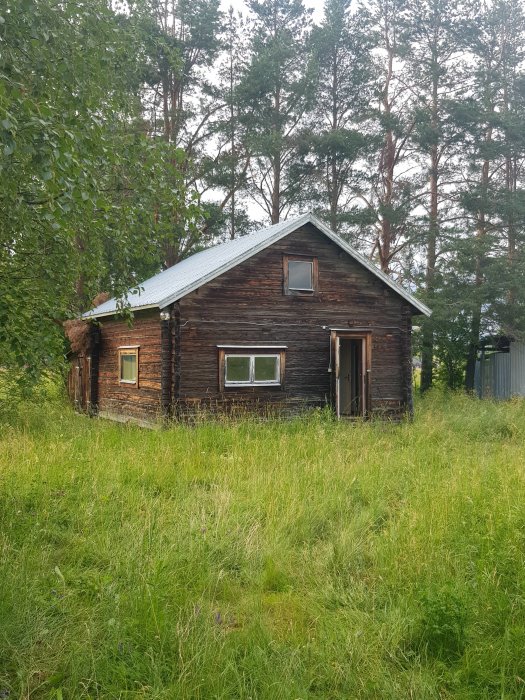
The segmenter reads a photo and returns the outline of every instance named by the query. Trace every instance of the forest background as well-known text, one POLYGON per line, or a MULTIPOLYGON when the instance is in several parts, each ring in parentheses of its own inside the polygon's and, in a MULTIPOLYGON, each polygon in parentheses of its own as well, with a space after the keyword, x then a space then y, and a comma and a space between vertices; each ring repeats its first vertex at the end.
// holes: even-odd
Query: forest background
POLYGON ((493 333, 522 338, 525 330, 525 186, 525 16, 519 0, 476 2, 469 0, 327 0, 316 20, 300 0, 247 0, 244 16, 233 8, 223 11, 216 0, 144 0, 122 3, 99 0, 0 0, 0 365, 18 389, 31 386, 44 371, 61 366, 65 350, 62 322, 88 308, 102 290, 117 295, 151 275, 202 248, 311 209, 343 237, 433 309, 432 317, 421 322, 414 339, 422 358, 421 389, 439 380, 450 387, 473 387, 475 359, 481 338, 493 333))

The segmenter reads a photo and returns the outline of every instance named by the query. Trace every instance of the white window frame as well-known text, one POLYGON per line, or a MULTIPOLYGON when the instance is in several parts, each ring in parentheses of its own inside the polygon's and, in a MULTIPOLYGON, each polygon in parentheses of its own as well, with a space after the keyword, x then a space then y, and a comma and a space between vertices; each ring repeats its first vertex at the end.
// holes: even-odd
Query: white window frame
POLYGON ((307 292, 315 292, 314 281, 314 265, 313 261, 309 260, 305 260, 289 259, 287 265, 288 263, 288 289, 292 291, 307 292), (307 288, 308 287, 292 287, 290 284, 290 265, 296 263, 303 264, 308 264, 310 267, 310 272, 311 286, 307 288))
POLYGON ((136 387, 138 388, 139 382, 139 352, 140 346, 122 346, 118 347, 118 379, 120 384, 136 387), (136 360, 136 373, 135 380, 122 379, 122 356, 135 356, 136 360))
POLYGON ((280 353, 246 353, 242 354, 236 353, 225 353, 224 360, 224 387, 245 386, 281 386, 281 357, 280 353), (250 377, 248 381, 233 381, 227 379, 227 372, 228 360, 230 357, 237 358, 250 358, 250 369, 249 373, 250 377), (255 358, 267 358, 271 357, 276 360, 276 380, 255 380, 255 358))

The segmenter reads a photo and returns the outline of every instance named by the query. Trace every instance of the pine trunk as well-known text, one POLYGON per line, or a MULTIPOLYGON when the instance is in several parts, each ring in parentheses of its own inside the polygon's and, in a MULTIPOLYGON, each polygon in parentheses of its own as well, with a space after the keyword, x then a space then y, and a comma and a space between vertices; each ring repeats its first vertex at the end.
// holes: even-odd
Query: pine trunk
POLYGON ((230 186, 231 190, 230 225, 230 239, 234 239, 236 234, 235 225, 235 205, 236 183, 236 172, 235 168, 236 164, 235 121, 234 98, 234 72, 233 49, 233 44, 230 48, 230 64, 229 68, 230 92, 230 130, 231 152, 230 186))
MULTIPOLYGON (((382 180, 383 196, 383 206, 386 212, 390 212, 392 204, 395 162, 395 142, 392 130, 389 126, 385 135, 380 167, 380 172, 382 180)), ((391 249, 393 232, 392 224, 387 213, 382 216, 380 233, 378 245, 378 253, 381 271, 388 273, 391 256, 391 249)), ((394 50, 391 46, 387 34, 386 41, 388 56, 387 71, 382 99, 383 108, 387 123, 390 121, 391 110, 390 95, 390 84, 393 76, 394 50)))
MULTIPOLYGON (((429 188, 430 192, 429 227, 427 243, 427 252, 425 282, 427 298, 427 303, 432 304, 435 288, 435 272, 437 256, 437 241, 439 225, 438 217, 439 211, 439 154, 438 143, 431 145, 430 156, 429 188)), ((425 392, 433 385, 434 335, 433 318, 428 318, 423 323, 422 346, 421 393, 425 392)), ((432 89, 432 127, 435 133, 438 125, 438 111, 439 107, 438 98, 438 71, 435 70, 432 89)))
MULTIPOLYGON (((330 159, 330 174, 328 177, 328 188, 330 212, 330 226, 333 231, 337 233, 338 225, 339 182, 336 153, 332 153, 330 159)), ((332 71, 332 104, 331 127, 332 132, 336 132, 338 128, 338 89, 339 85, 337 63, 337 53, 333 54, 332 71)))
MULTIPOLYGON (((271 223, 274 224, 279 223, 280 217, 280 196, 281 174, 281 148, 279 145, 274 153, 272 166, 273 176, 271 196, 271 223)), ((275 94, 274 105, 274 113, 275 121, 274 126, 275 134, 278 135, 279 125, 279 120, 281 104, 280 103, 280 93, 278 89, 275 94)))
MULTIPOLYGON (((487 231, 487 224, 485 210, 485 201, 483 201, 478 216, 476 235, 477 243, 475 275, 474 285, 475 287, 470 328, 470 335, 466 361, 465 386, 466 391, 473 391, 475 386, 475 368, 479 346, 482 312, 482 296, 481 291, 483 284, 483 275, 482 271, 484 254, 483 246, 487 231)), ((483 163, 481 181, 483 199, 486 200, 489 181, 489 174, 490 162, 486 159, 483 163)), ((492 139, 492 129, 488 128, 486 143, 490 143, 492 139)))

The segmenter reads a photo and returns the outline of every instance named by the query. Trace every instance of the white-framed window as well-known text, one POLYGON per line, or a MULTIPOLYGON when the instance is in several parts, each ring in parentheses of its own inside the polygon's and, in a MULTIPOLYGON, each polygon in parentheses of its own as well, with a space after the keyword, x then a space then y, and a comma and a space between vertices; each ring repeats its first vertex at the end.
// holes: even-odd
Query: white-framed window
POLYGON ((224 358, 224 386, 241 386, 280 385, 281 381, 281 367, 280 363, 281 357, 280 353, 272 354, 267 353, 263 354, 231 354, 225 353, 224 358))
POLYGON ((288 286, 289 290, 300 291, 314 291, 313 280, 313 261, 288 260, 288 286))
POLYGON ((138 366, 139 346, 124 346, 118 348, 118 363, 119 383, 138 386, 138 366))

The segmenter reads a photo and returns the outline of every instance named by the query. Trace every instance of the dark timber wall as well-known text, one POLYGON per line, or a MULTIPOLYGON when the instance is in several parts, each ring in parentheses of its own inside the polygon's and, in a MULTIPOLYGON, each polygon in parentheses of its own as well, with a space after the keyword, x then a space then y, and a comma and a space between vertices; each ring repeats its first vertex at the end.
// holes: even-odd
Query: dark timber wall
POLYGON ((132 329, 123 321, 101 319, 98 336, 98 384, 91 389, 102 415, 125 416, 151 421, 163 416, 183 416, 202 409, 214 411, 248 407, 262 412, 271 411, 293 413, 309 406, 322 406, 333 403, 333 373, 327 372, 330 365, 330 328, 367 330, 372 332, 372 357, 370 387, 372 413, 395 415, 411 410, 411 322, 413 310, 409 304, 312 226, 307 225, 172 305, 168 319, 160 320, 159 309, 136 313, 132 329), (286 345, 284 386, 220 389, 218 345, 286 345), (283 294, 283 259, 285 255, 303 255, 318 258, 318 294, 314 296, 296 296, 283 294), (139 387, 119 383, 118 347, 139 345, 139 387))
POLYGON ((199 406, 215 409, 242 404, 265 409, 269 404, 292 412, 307 405, 322 406, 330 402, 332 394, 331 375, 328 371, 330 360, 330 328, 365 328, 372 331, 371 412, 399 413, 411 408, 411 308, 409 304, 312 226, 308 225, 182 299, 175 307, 177 341, 174 345, 174 365, 179 381, 172 394, 177 412, 187 413, 199 406), (266 343, 287 345, 284 387, 229 388, 219 391, 217 344, 261 344, 266 343), (283 295, 283 258, 285 254, 317 257, 319 262, 319 294, 314 297, 283 295))
POLYGON ((136 313, 132 328, 124 321, 101 319, 99 354, 98 405, 100 413, 115 416, 126 416, 151 421, 156 420, 161 414, 161 324, 158 311, 136 313), (121 384, 119 380, 118 347, 139 345, 138 378, 138 386, 121 384))

